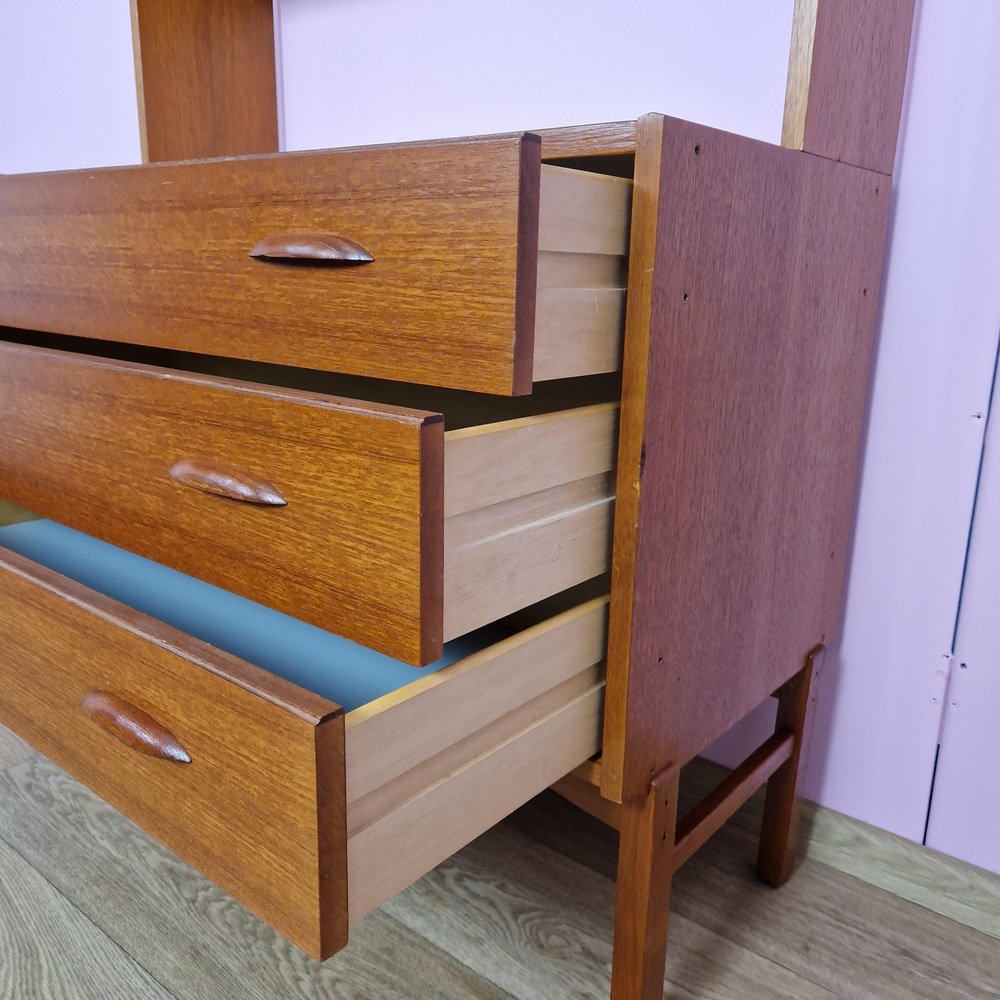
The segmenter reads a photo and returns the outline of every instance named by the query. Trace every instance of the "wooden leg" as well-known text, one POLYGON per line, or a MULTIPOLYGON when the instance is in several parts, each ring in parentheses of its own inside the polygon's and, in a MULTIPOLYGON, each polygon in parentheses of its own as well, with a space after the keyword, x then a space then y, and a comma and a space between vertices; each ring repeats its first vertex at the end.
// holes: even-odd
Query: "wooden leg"
POLYGON ((810 710, 815 700, 818 679, 825 648, 819 645, 808 656, 804 668, 779 690, 776 732, 791 731, 795 740, 790 757, 768 781, 757 864, 757 874, 761 880, 776 887, 782 885, 794 872, 801 810, 800 788, 808 753, 814 713, 810 710))
POLYGON ((679 769, 675 768, 655 776, 647 797, 622 804, 620 816, 620 839, 616 893, 611 1000, 662 1000, 674 847, 676 830, 679 769))

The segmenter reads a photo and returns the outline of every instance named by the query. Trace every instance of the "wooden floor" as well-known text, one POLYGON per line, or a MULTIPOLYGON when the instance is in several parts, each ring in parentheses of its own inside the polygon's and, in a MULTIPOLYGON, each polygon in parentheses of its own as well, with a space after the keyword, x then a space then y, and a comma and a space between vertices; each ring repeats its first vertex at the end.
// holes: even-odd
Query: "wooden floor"
MULTIPOLYGON (((602 998, 608 993, 615 835, 548 792, 357 925, 346 950, 320 967, 284 943, 245 911, 4 730, 0 730, 0 999, 5 1000, 147 1000, 322 1000, 346 998, 426 1000, 602 998)), ((983 1000, 1000 997, 1000 880, 824 810, 809 816, 807 859, 790 884, 778 892, 755 883, 751 869, 759 804, 755 800, 684 869, 675 882, 667 988, 668 997, 725 1000, 852 998, 860 1000, 983 1000)), ((711 766, 698 764, 684 782, 701 791, 718 776, 711 766)))

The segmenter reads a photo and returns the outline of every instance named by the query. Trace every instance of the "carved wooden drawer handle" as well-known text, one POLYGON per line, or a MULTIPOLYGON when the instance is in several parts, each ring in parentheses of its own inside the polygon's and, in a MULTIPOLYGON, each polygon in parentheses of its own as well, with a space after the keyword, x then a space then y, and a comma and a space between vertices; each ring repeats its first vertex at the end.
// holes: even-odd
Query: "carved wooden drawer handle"
POLYGON ((86 694, 82 700, 82 708, 89 718, 128 747, 146 755, 178 763, 191 763, 191 757, 173 734, 148 714, 126 700, 104 691, 94 691, 86 694))
POLYGON ((225 464, 190 459, 177 462, 170 470, 171 477, 184 485, 209 493, 248 503, 273 506, 284 506, 287 502, 275 486, 263 478, 225 464))
POLYGON ((365 264, 374 260, 371 254, 362 246, 350 240, 334 235, 299 233, 275 234, 263 239, 254 246, 248 255, 266 262, 310 261, 332 266, 365 264))

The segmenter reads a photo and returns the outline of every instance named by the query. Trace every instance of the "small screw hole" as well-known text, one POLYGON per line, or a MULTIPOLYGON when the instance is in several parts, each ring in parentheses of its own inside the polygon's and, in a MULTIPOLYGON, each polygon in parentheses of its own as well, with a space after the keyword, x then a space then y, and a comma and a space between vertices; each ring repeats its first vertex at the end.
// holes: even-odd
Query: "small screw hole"
POLYGON ((685 291, 682 295, 682 301, 686 303, 689 301, 689 294, 685 291))
POLYGON ((694 146, 694 154, 696 155, 700 155, 701 151, 701 147, 699 143, 694 146))
POLYGON ((863 293, 862 291, 863 296, 867 297, 867 288, 863 288, 863 293))

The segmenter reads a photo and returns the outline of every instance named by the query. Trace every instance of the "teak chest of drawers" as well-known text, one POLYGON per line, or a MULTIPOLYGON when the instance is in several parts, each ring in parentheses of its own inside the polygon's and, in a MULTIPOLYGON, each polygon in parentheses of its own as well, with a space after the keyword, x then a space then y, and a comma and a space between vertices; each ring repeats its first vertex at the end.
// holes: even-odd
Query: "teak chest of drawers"
POLYGON ((777 884, 791 873, 797 783, 813 665, 838 620, 889 200, 884 175, 652 114, 632 123, 474 140, 0 178, 0 278, 0 497, 418 665, 438 657, 443 642, 504 618, 509 636, 353 713, 11 553, 0 560, 0 718, 317 958, 345 944, 349 924, 551 783, 622 830, 614 979, 617 996, 653 996, 661 986, 670 875, 764 779, 771 778, 759 870, 777 884), (677 770, 774 691, 779 693, 778 732, 684 823, 676 824, 677 770))

